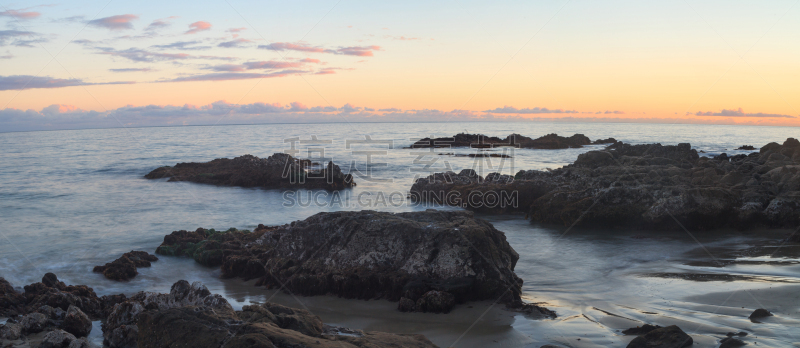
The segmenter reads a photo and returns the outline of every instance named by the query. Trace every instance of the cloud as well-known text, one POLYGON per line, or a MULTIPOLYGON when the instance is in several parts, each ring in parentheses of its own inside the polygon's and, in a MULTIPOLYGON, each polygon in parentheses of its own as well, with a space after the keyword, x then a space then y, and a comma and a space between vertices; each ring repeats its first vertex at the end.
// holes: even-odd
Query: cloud
POLYGON ((403 110, 396 108, 382 108, 384 109, 380 109, 377 111, 386 112, 399 112, 403 110))
POLYGON ((303 66, 305 64, 301 61, 297 62, 275 61, 259 61, 255 62, 247 62, 243 64, 248 70, 253 69, 279 69, 298 68, 303 66))
POLYGON ((259 45, 258 49, 265 49, 277 51, 284 51, 288 50, 313 53, 325 53, 341 55, 362 56, 373 56, 373 51, 377 51, 381 50, 381 46, 357 46, 341 47, 334 49, 328 49, 320 47, 316 47, 303 43, 295 43, 278 42, 267 45, 259 45))
POLYGON ((6 53, 8 54, 0 56, 0 59, 11 59, 15 57, 9 52, 6 53))
POLYGON ((306 71, 300 70, 281 70, 281 71, 266 73, 247 73, 227 72, 204 74, 180 77, 168 80, 160 81, 161 82, 175 82, 198 81, 216 81, 237 80, 261 78, 266 78, 281 77, 296 74, 306 73, 306 71))
POLYGON ((243 31, 247 29, 248 28, 242 27, 238 28, 231 28, 225 31, 231 33, 231 36, 234 38, 238 38, 239 36, 239 34, 238 33, 243 31))
POLYGON ((178 18, 177 16, 171 16, 167 18, 157 19, 150 23, 145 29, 145 31, 155 31, 161 29, 163 29, 169 27, 172 23, 168 20, 178 18))
POLYGON ((317 64, 321 62, 319 59, 305 58, 303 59, 301 59, 300 62, 309 63, 313 63, 317 64))
POLYGON ((209 22, 203 21, 196 21, 198 22, 191 23, 189 26, 190 30, 184 33, 187 34, 194 34, 199 32, 202 31, 210 30, 211 26, 212 26, 209 22))
POLYGON ((191 46, 193 45, 197 45, 203 42, 195 39, 194 41, 179 41, 168 44, 162 45, 154 45, 150 47, 161 49, 168 49, 189 50, 202 50, 211 49, 211 46, 191 46))
POLYGON ((165 53, 153 52, 136 48, 131 48, 124 50, 116 50, 112 48, 104 47, 97 47, 101 51, 98 53, 118 57, 125 58, 137 62, 177 61, 189 59, 227 60, 235 60, 235 58, 229 57, 224 57, 200 55, 190 55, 186 53, 165 53))
POLYGON ((94 83, 89 83, 79 79, 61 79, 44 76, 20 75, 11 75, 9 76, 0 76, 0 91, 5 90, 18 90, 42 88, 57 88, 75 86, 97 85, 116 84, 131 84, 135 82, 116 82, 94 83))
POLYGON ((238 48, 247 47, 250 46, 245 44, 253 41, 251 40, 241 38, 233 40, 224 42, 218 44, 218 47, 229 48, 238 48))
POLYGON ((573 113, 578 113, 578 111, 572 110, 553 109, 543 108, 536 107, 531 109, 531 108, 518 109, 514 107, 509 106, 505 106, 502 108, 498 108, 491 110, 486 110, 483 112, 494 114, 550 114, 573 113))
POLYGON ((29 31, 9 30, 0 30, 0 46, 7 46, 9 45, 21 47, 34 47, 33 44, 35 43, 46 42, 46 39, 39 37, 37 33, 29 31))
POLYGON ((116 69, 109 69, 109 71, 116 72, 147 72, 154 71, 153 69, 149 68, 120 68, 116 69))
POLYGON ((702 112, 698 111, 695 115, 698 116, 713 116, 736 117, 749 117, 772 118, 796 118, 795 116, 780 114, 756 113, 745 113, 741 107, 736 110, 732 110, 724 109, 719 112, 702 112))
POLYGON ((326 68, 316 72, 315 75, 322 75, 335 74, 336 72, 334 68, 326 68))
POLYGON ((111 30, 122 30, 133 29, 132 21, 137 20, 139 16, 131 14, 126 14, 122 15, 118 15, 107 17, 91 20, 88 23, 88 25, 104 28, 111 30))
POLYGON ((18 19, 33 19, 39 17, 41 14, 38 12, 33 11, 17 10, 8 10, 6 11, 0 12, 0 16, 12 17, 18 19))
POLYGON ((416 37, 395 36, 393 36, 385 35, 384 38, 388 38, 393 40, 406 41, 422 40, 422 38, 416 37))

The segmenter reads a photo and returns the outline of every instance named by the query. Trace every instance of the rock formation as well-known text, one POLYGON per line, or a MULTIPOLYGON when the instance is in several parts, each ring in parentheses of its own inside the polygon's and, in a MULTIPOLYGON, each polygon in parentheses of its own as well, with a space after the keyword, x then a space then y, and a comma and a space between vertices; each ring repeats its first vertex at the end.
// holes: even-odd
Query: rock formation
POLYGON ((333 294, 344 298, 365 299, 383 298, 400 302, 399 309, 407 311, 448 312, 455 304, 473 300, 498 299, 512 307, 523 306, 520 296, 522 281, 512 272, 519 256, 507 242, 504 235, 485 220, 475 218, 471 212, 429 211, 396 214, 372 211, 319 213, 304 220, 277 227, 259 226, 254 232, 233 230, 222 233, 201 228, 193 232, 176 231, 166 237, 156 253, 191 256, 199 262, 210 266, 221 265, 223 277, 258 278, 257 285, 283 289, 299 295, 316 295, 333 294))
POLYGON ((676 348, 689 347, 693 345, 693 339, 678 327, 674 325, 669 326, 652 330, 647 333, 632 340, 627 346, 627 348, 676 348))
POLYGON ((170 178, 169 181, 186 181, 224 186, 258 187, 267 188, 305 188, 312 189, 317 188, 333 190, 348 188, 356 185, 351 175, 343 173, 340 168, 331 161, 324 168, 314 169, 315 164, 308 160, 298 159, 284 153, 276 153, 265 159, 250 155, 245 155, 232 159, 222 158, 203 163, 179 163, 172 167, 167 166, 158 168, 144 176, 149 179, 170 178))
MULTIPOLYGON (((509 146, 521 148, 540 149, 555 149, 578 148, 592 143, 589 138, 581 134, 576 134, 570 137, 563 137, 556 134, 549 134, 535 139, 517 134, 512 134, 504 138, 491 137, 480 134, 471 134, 459 133, 452 137, 432 138, 424 138, 413 143, 409 148, 436 148, 459 147, 482 148, 509 146)), ((616 142, 613 138, 596 141, 595 144, 604 144, 616 142)))
POLYGON ((756 226, 781 227, 796 227, 800 220, 800 142, 790 137, 783 144, 771 143, 748 155, 701 157, 688 143, 665 147, 659 144, 635 145, 616 143, 603 150, 586 152, 570 165, 551 171, 521 170, 513 178, 493 173, 483 178, 471 171, 440 173, 416 180, 410 191, 413 199, 424 201, 441 200, 446 204, 463 206, 474 210, 492 212, 514 211, 525 212, 534 222, 595 226, 627 226, 652 229, 669 228, 710 229, 728 227, 744 229, 756 226), (511 204, 495 206, 469 204, 472 197, 489 194, 508 199, 511 204))
POLYGON ((138 275, 137 267, 150 267, 152 262, 158 261, 157 257, 144 251, 131 251, 124 254, 119 258, 102 266, 95 266, 92 272, 101 273, 107 278, 113 280, 128 280, 138 275))
POLYGON ((172 346, 237 348, 244 347, 411 347, 436 347, 422 335, 407 335, 344 329, 324 325, 318 317, 305 310, 292 308, 270 303, 243 306, 242 311, 235 311, 223 297, 209 292, 207 288, 198 282, 191 284, 182 280, 174 284, 168 294, 140 292, 123 303, 117 304, 103 326, 104 344, 112 348, 143 348, 172 346), (340 335, 338 331, 348 331, 348 335, 340 335))

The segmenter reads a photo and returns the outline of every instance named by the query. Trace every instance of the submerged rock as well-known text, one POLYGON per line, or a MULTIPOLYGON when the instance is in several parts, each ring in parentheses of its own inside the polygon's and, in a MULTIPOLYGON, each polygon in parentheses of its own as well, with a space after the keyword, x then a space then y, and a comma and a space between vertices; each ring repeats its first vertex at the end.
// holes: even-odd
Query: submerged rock
POLYGON ((318 169, 312 169, 314 164, 309 160, 298 159, 284 153, 276 153, 265 159, 250 155, 246 155, 230 159, 222 158, 203 163, 179 163, 172 167, 168 166, 157 168, 144 176, 149 179, 170 178, 169 181, 186 181, 224 186, 258 187, 267 188, 319 188, 332 190, 345 189, 356 185, 351 174, 344 174, 339 167, 332 162, 328 162, 326 167, 318 169))
POLYGON ((519 171, 512 180, 495 180, 499 175, 493 172, 485 179, 470 171, 439 173, 417 180, 410 189, 411 199, 460 206, 480 212, 525 212, 533 222, 583 226, 616 227, 620 226, 646 229, 685 228, 693 230, 702 230, 729 227, 745 229, 757 226, 776 227, 796 227, 800 221, 800 142, 790 137, 783 144, 771 143, 748 155, 702 157, 688 144, 663 146, 659 144, 633 145, 616 142, 607 149, 582 153, 574 163, 558 169, 546 171, 519 171), (472 198, 489 196, 500 199, 501 204, 490 205, 484 200, 472 198))
POLYGON ((693 345, 693 339, 674 324, 666 327, 655 329, 642 336, 638 336, 627 345, 627 348, 681 348, 693 345))
POLYGON ((512 272, 519 256, 507 242, 504 235, 485 220, 475 218, 471 212, 429 211, 396 214, 372 211, 319 213, 303 220, 276 227, 259 226, 253 233, 232 229, 225 233, 212 233, 202 228, 194 232, 177 231, 167 236, 156 252, 164 254, 190 255, 200 262, 211 260, 208 265, 222 264, 222 277, 258 278, 257 285, 283 289, 305 296, 331 294, 346 298, 361 299, 385 298, 394 302, 406 298, 399 309, 409 311, 449 312, 455 304, 476 300, 500 300, 512 307, 523 306, 520 296, 522 281, 512 272))
POLYGON ((128 280, 138 275, 137 267, 150 267, 152 262, 158 261, 157 257, 144 251, 131 251, 124 254, 119 258, 102 266, 95 266, 92 272, 101 273, 107 278, 113 280, 128 280))
POLYGON ((103 327, 105 344, 112 348, 127 347, 143 348, 176 346, 187 347, 348 347, 426 347, 436 347, 422 335, 406 335, 345 329, 325 327, 319 318, 307 311, 270 303, 244 306, 241 311, 234 311, 228 302, 219 295, 211 294, 199 281, 192 284, 182 280, 173 285, 169 294, 142 293, 133 296, 127 301, 118 305, 103 327))
POLYGON ((719 342, 721 343, 719 347, 720 348, 730 348, 739 347, 747 345, 745 342, 737 338, 730 337, 726 337, 719 342))
POLYGON ((643 335, 648 333, 651 331, 661 328, 661 326, 648 324, 643 324, 645 325, 634 327, 636 328, 630 328, 623 331, 621 332, 625 335, 643 335))

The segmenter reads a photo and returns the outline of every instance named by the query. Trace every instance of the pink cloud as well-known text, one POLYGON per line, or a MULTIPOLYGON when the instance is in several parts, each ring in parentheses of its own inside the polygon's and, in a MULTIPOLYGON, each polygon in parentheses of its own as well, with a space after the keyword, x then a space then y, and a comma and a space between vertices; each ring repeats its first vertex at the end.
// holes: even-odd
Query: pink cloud
POLYGON ((194 34, 199 32, 202 31, 210 30, 211 26, 212 26, 211 23, 204 21, 196 21, 198 22, 191 23, 189 26, 190 30, 184 33, 187 34, 194 34))
POLYGON ((301 60, 300 61, 300 62, 307 63, 317 63, 317 64, 321 62, 319 59, 306 58, 301 60))
POLYGON ((335 70, 331 69, 324 69, 314 73, 317 75, 321 75, 334 74, 336 73, 335 70))
POLYGON ((268 45, 259 45, 258 48, 279 51, 289 50, 314 53, 326 53, 342 55, 361 56, 373 56, 373 51, 377 51, 381 50, 381 46, 358 46, 342 47, 334 49, 325 49, 320 47, 316 47, 303 43, 294 43, 278 42, 276 43, 272 43, 268 45))
POLYGON ((137 20, 139 16, 131 14, 125 14, 123 15, 118 15, 96 19, 88 22, 89 25, 105 28, 111 30, 120 30, 133 29, 132 21, 137 20))
POLYGON ((381 47, 372 45, 374 46, 358 46, 346 47, 335 50, 335 54, 339 54, 357 56, 373 56, 373 51, 381 50, 381 47))
POLYGON ((248 69, 277 69, 298 68, 304 65, 302 62, 295 62, 273 61, 261 61, 257 62, 247 62, 243 65, 248 69))
POLYGON ((260 45, 258 48, 273 50, 278 51, 291 50, 305 52, 321 53, 325 51, 323 48, 308 46, 310 45, 299 43, 301 44, 281 42, 273 43, 267 45, 260 45))
POLYGON ((13 17, 19 19, 31 19, 39 17, 41 14, 38 12, 33 11, 15 10, 9 10, 1 12, 0 11, 0 16, 4 16, 13 17))

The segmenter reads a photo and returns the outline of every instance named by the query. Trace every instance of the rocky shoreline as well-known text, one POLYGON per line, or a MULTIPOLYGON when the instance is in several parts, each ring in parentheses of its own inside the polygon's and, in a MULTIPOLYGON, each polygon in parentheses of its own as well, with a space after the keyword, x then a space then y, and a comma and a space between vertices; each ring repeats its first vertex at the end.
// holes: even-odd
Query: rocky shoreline
POLYGON ((166 236, 156 252, 162 255, 189 256, 205 266, 221 266, 222 276, 228 278, 258 279, 255 285, 281 289, 295 294, 307 296, 330 294, 349 299, 386 299, 397 302, 400 311, 449 312, 456 304, 481 300, 498 300, 511 308, 518 308, 538 317, 555 317, 555 312, 522 302, 520 297, 522 280, 512 272, 519 256, 507 242, 503 233, 484 220, 475 218, 471 212, 461 212, 429 210, 424 212, 390 213, 370 211, 319 213, 306 219, 282 226, 268 227, 261 225, 252 232, 232 229, 224 232, 200 228, 195 231, 176 231, 166 236))
POLYGON ((780 144, 771 143, 748 155, 702 157, 688 144, 663 146, 659 144, 633 145, 617 142, 602 150, 590 151, 580 155, 574 163, 555 170, 541 171, 534 170, 522 171, 513 176, 491 173, 484 178, 471 171, 439 173, 416 180, 410 191, 410 196, 417 201, 437 199, 444 203, 488 213, 523 212, 534 222, 562 224, 566 226, 625 227, 648 229, 684 228, 699 230, 726 228, 748 229, 758 227, 784 228, 797 226, 800 220, 800 142, 792 137, 780 144), (513 204, 503 206, 471 205, 469 198, 475 195, 515 198, 513 204))
POLYGON ((169 181, 186 181, 223 186, 258 187, 270 189, 275 188, 297 188, 338 190, 352 187, 356 185, 351 175, 343 173, 340 168, 331 161, 323 168, 314 168, 318 164, 306 159, 299 159, 284 153, 276 153, 266 158, 261 158, 247 154, 232 159, 222 158, 202 163, 179 163, 174 166, 167 166, 156 168, 144 176, 148 179, 169 178, 169 181))

